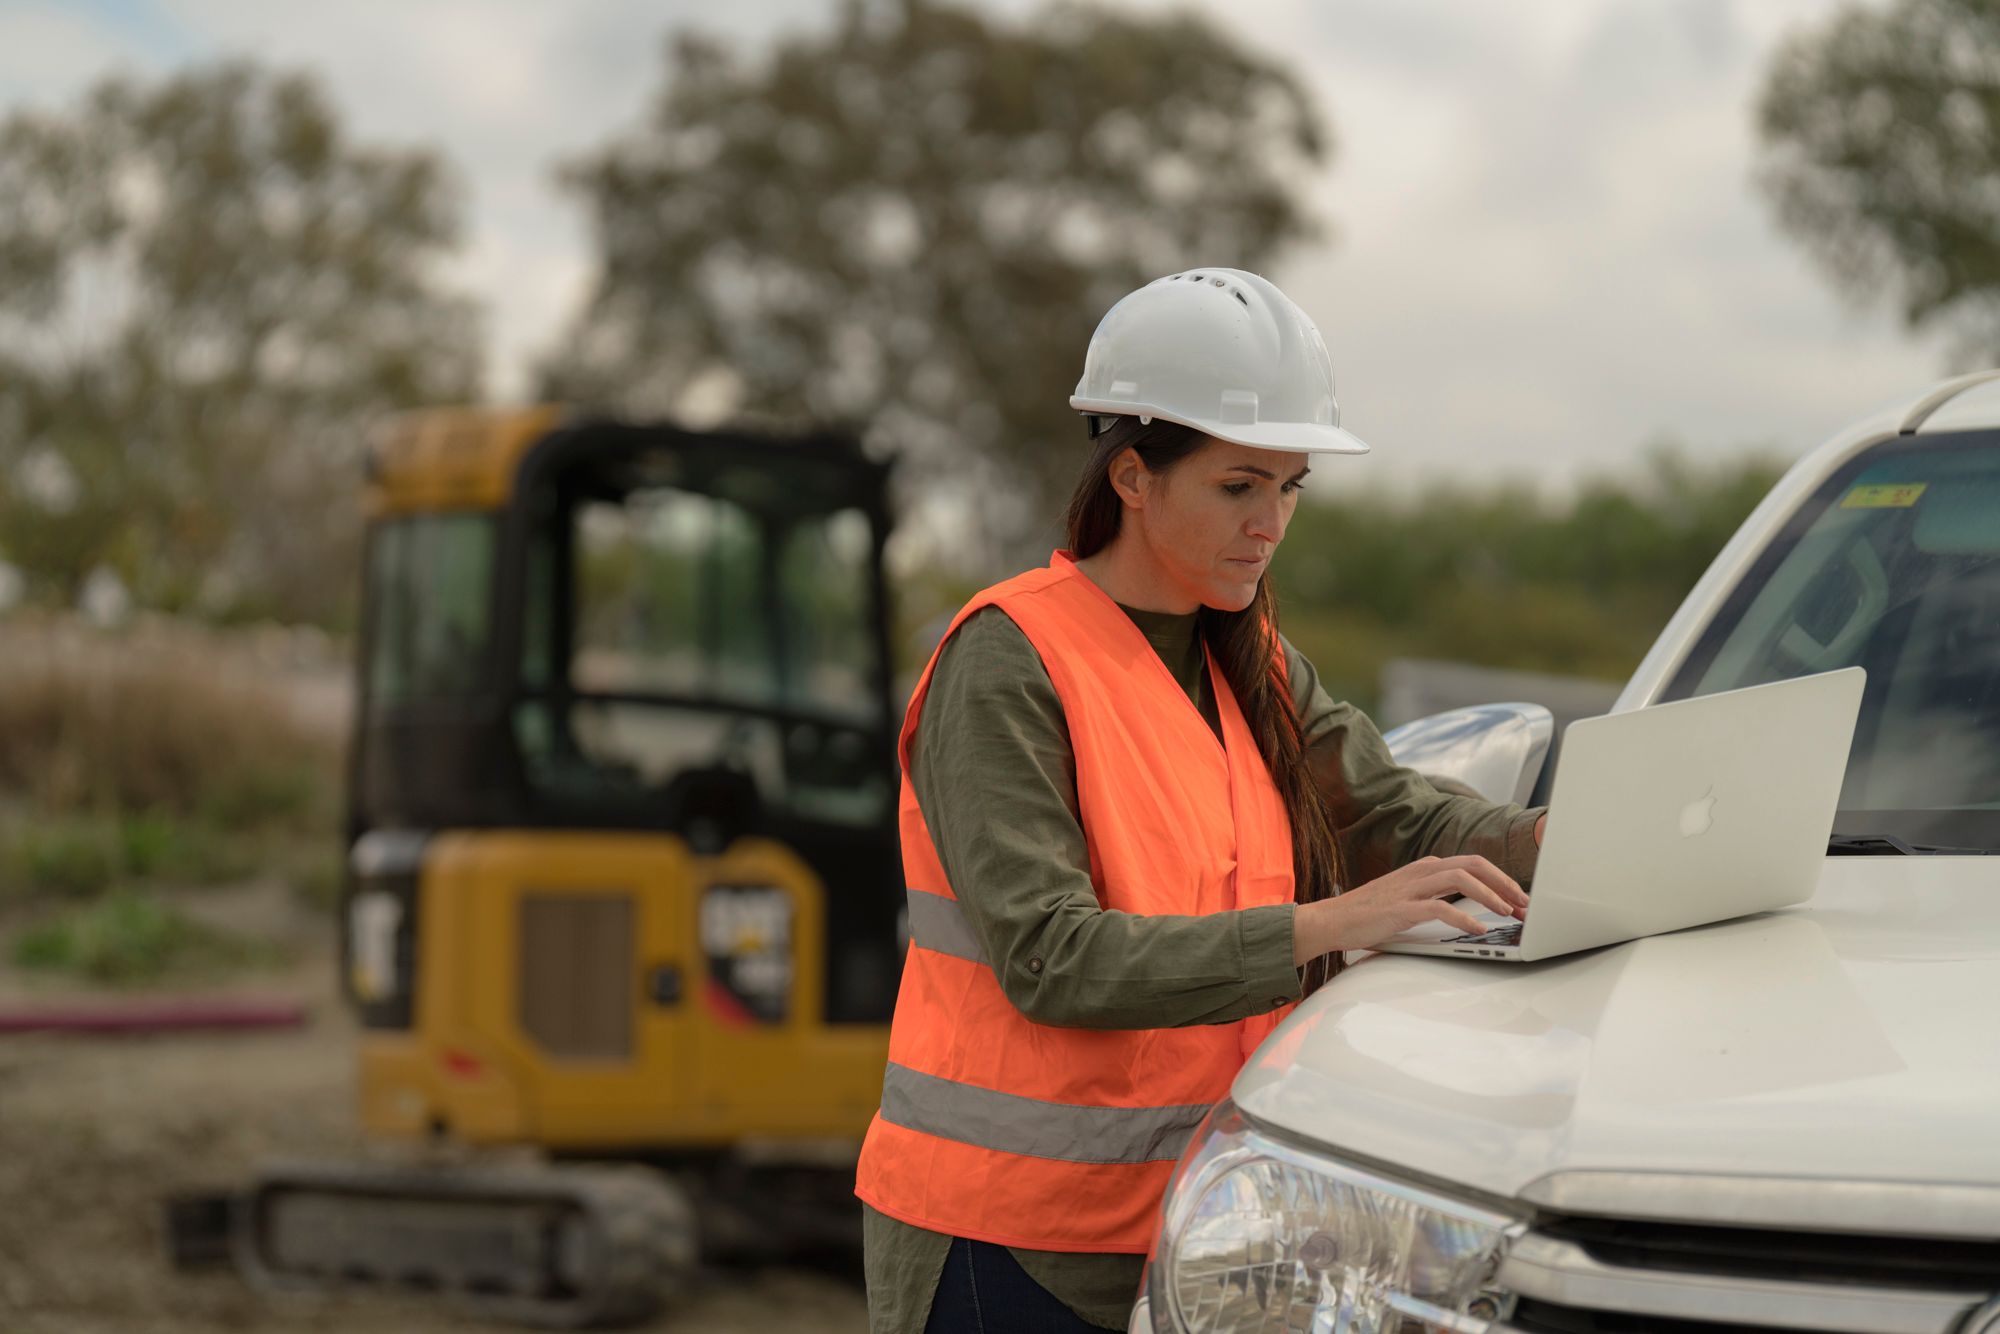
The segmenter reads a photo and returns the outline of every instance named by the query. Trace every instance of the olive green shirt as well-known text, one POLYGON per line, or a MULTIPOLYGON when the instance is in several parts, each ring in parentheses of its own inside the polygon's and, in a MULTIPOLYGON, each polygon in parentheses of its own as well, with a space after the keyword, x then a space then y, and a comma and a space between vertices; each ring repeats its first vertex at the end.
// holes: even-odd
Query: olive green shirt
MULTIPOLYGON (((909 778, 948 880, 1008 998, 1035 1022, 1071 1027, 1152 1028, 1235 1021, 1299 999, 1301 982, 1293 961, 1293 905, 1270 905, 1197 916, 1139 915, 1103 909, 1090 879, 1087 846, 1077 814, 1074 765, 1061 703, 1033 645, 1003 610, 991 606, 966 619, 938 657, 912 747, 909 778)), ((1535 862, 1534 823, 1540 811, 1441 793, 1419 774, 1396 765, 1367 715, 1325 694, 1310 663, 1284 641, 1290 682, 1316 784, 1327 803, 1352 880, 1359 885, 1426 854, 1482 853, 1527 885, 1535 862)), ((915 1334, 924 1328, 951 1239, 863 1207, 870 1324, 875 1334, 915 1334)), ((1092 1324, 1122 1330, 1137 1293, 1144 1256, 1011 1249, 1028 1275, 1092 1324)), ((1214 730, 1220 727, 1193 616, 1126 610, 1214 730)))

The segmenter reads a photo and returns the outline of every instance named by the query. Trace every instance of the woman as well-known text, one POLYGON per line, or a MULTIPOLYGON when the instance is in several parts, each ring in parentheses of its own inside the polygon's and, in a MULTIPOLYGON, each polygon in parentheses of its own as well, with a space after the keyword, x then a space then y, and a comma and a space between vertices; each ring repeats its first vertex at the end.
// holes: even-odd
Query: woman
POLYGON ((1392 761, 1369 719, 1321 691, 1312 667, 1280 636, 1266 570, 1296 507, 1309 453, 1363 453, 1368 447, 1338 427, 1329 357, 1313 323, 1265 279, 1232 269, 1200 269, 1163 278, 1125 297, 1098 326, 1072 406, 1088 414, 1094 445, 1068 513, 1068 551, 975 597, 953 622, 911 698, 901 738, 901 821, 911 935, 882 1099, 859 1161, 871 1318, 877 1332, 1123 1329, 1174 1158, 1250 1052, 1298 998, 1331 975, 1341 955, 1430 919, 1481 930, 1450 894, 1518 917, 1541 834, 1540 813, 1442 793, 1392 761))

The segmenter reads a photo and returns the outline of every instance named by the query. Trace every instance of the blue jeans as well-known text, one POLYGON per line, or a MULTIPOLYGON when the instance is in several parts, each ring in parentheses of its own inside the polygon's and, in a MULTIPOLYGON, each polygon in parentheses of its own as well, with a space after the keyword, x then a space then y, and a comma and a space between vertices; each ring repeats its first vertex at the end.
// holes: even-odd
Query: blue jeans
POLYGON ((1032 1279, 1004 1246, 954 1237, 925 1328, 925 1334, 1100 1334, 1100 1327, 1089 1324, 1032 1279))

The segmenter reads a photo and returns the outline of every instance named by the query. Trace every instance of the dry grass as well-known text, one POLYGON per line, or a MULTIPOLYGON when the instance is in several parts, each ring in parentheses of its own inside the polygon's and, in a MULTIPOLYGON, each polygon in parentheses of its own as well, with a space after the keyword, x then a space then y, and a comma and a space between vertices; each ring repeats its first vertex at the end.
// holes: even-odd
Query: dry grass
POLYGON ((228 829, 310 824, 324 817, 338 785, 340 741, 299 711, 287 694, 288 674, 260 658, 242 640, 170 622, 147 621, 119 631, 100 631, 65 620, 16 615, 0 623, 0 791, 36 812, 161 812, 197 818, 228 829))

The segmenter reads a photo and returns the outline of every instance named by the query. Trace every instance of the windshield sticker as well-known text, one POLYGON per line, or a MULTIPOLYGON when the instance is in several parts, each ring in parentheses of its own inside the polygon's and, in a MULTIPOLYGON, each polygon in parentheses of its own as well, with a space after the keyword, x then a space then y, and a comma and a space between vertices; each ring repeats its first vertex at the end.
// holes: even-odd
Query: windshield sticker
POLYGON ((1927 488, 1928 483, 1904 483, 1887 485, 1862 485, 1852 488, 1839 504, 1841 509, 1881 508, 1912 508, 1927 488))

